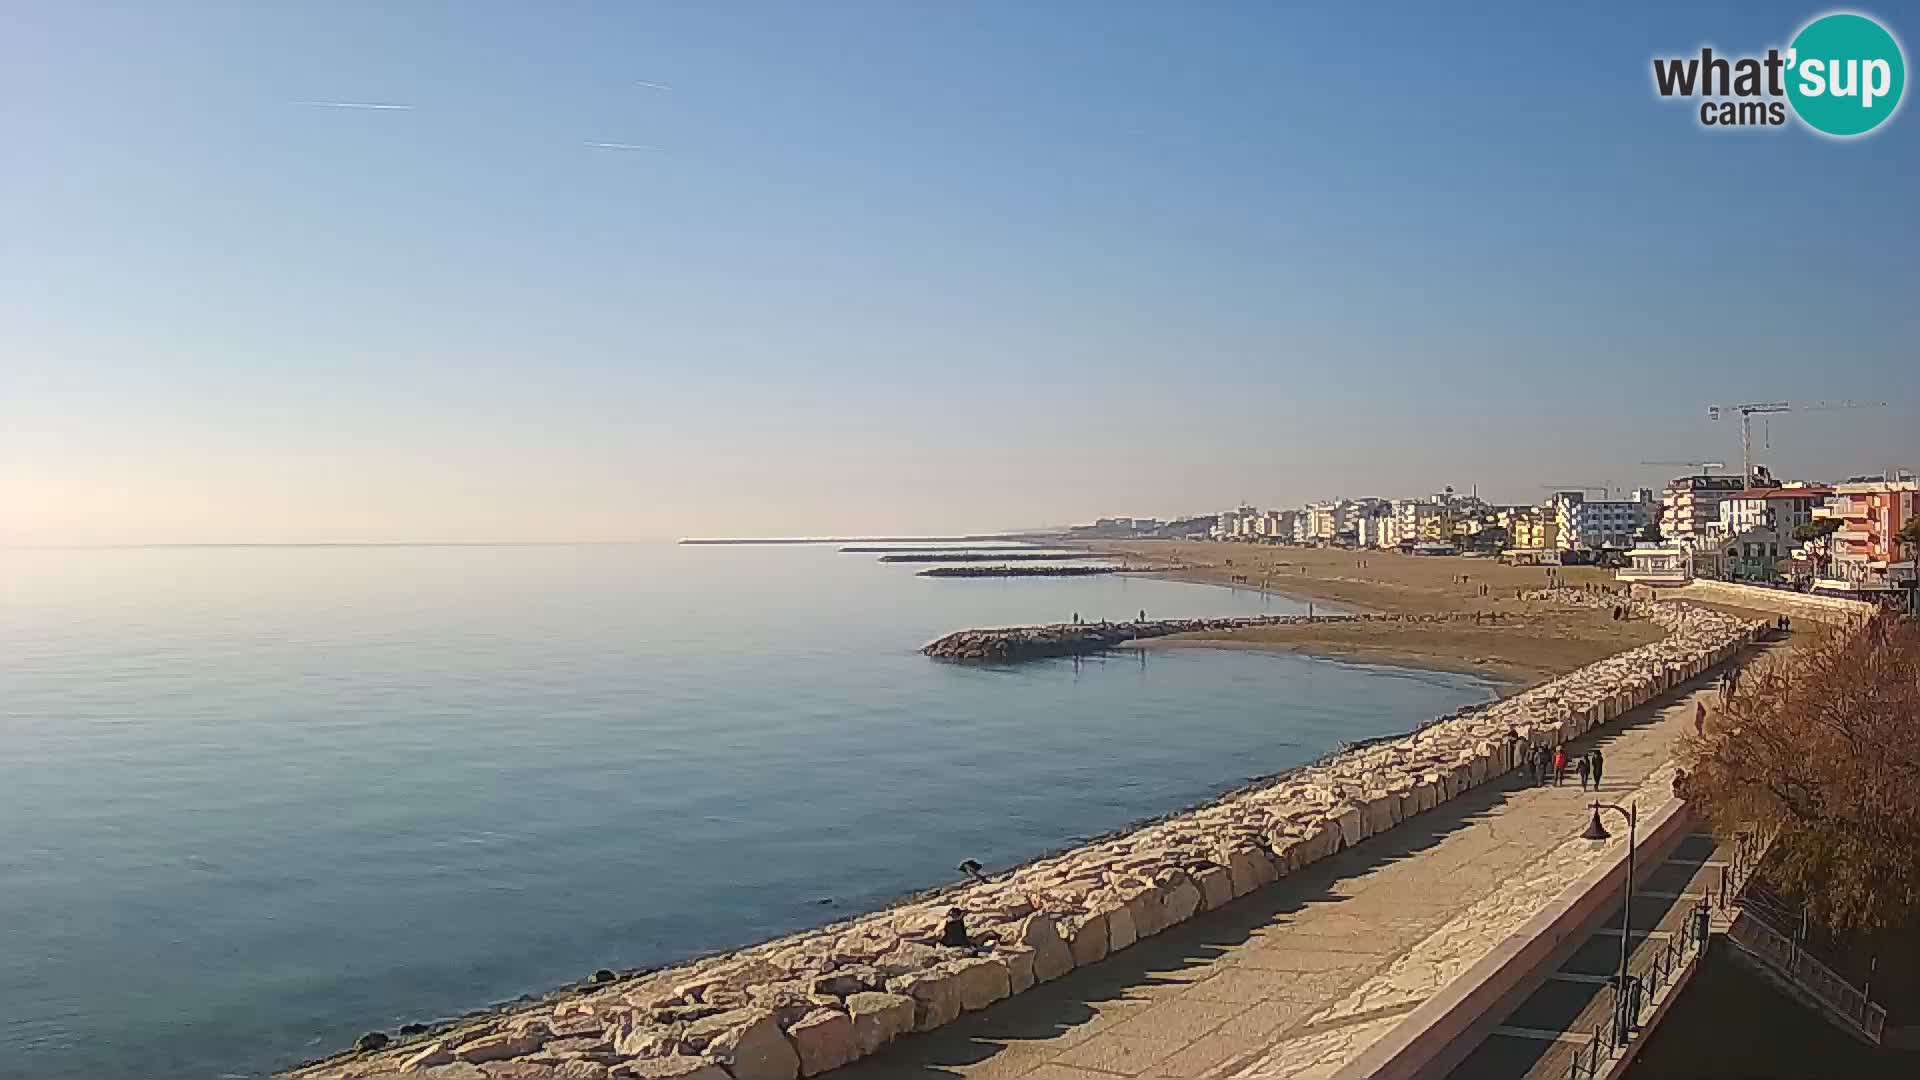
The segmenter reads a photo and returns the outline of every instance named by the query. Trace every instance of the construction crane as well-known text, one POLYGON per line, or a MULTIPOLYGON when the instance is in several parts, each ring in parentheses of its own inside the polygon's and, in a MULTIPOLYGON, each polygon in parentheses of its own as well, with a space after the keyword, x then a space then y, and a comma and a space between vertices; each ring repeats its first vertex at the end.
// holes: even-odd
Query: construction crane
POLYGON ((1727 405, 1709 405, 1709 420, 1718 421, 1723 413, 1738 412, 1741 418, 1743 453, 1742 483, 1752 483, 1751 438, 1751 415, 1792 412, 1826 411, 1885 407, 1886 403, 1824 402, 1796 406, 1786 402, 1767 402, 1727 405))

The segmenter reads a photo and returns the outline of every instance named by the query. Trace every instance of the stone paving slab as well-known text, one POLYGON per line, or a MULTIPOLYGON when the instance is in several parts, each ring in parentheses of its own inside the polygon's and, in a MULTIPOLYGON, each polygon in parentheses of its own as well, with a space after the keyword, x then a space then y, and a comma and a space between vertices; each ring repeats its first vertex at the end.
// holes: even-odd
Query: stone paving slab
MULTIPOLYGON (((1571 780, 1561 787, 1526 786, 1512 773, 1218 910, 1205 913, 1109 959, 832 1073, 834 1080, 958 1077, 974 1080, 1047 1080, 1051 1077, 1326 1077, 1357 1055, 1600 860, 1609 847, 1578 840, 1594 796, 1571 780)), ((1694 698, 1712 684, 1710 675, 1683 686, 1573 744, 1576 753, 1599 745, 1607 756, 1607 782, 1598 797, 1613 801, 1638 800, 1643 818, 1670 798, 1670 744, 1692 724, 1694 698)))

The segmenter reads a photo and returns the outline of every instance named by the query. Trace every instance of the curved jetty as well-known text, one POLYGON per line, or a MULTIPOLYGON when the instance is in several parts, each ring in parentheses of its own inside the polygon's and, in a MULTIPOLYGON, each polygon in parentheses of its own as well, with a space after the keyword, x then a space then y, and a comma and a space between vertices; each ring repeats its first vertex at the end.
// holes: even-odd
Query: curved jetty
POLYGON ((1300 616, 1299 615, 1226 618, 1158 620, 1130 622, 1069 623, 1033 626, 962 630, 937 639, 922 648, 923 654, 937 659, 972 662, 1003 663, 1101 652, 1135 640, 1194 632, 1233 630, 1253 627, 1357 621, 1361 616, 1343 615, 1300 616))
POLYGON ((1266 886, 1510 771, 1528 746, 1554 746, 1608 722, 1734 655, 1768 625, 1676 603, 1659 603, 1650 614, 1670 635, 1489 705, 1463 707, 1405 735, 1346 748, 1310 765, 1238 790, 1196 809, 874 913, 652 972, 600 971, 579 984, 479 1014, 363 1036, 359 1047, 291 1073, 301 1080, 353 1080, 393 1076, 551 1078, 555 1080, 798 1080, 868 1057, 895 1039, 930 1030, 1134 946, 1138 941, 1266 886))
POLYGON ((1127 568, 1115 566, 1101 566, 1009 565, 1002 564, 989 566, 942 566, 920 571, 916 576, 941 577, 1068 577, 1102 575, 1120 572, 1127 568))

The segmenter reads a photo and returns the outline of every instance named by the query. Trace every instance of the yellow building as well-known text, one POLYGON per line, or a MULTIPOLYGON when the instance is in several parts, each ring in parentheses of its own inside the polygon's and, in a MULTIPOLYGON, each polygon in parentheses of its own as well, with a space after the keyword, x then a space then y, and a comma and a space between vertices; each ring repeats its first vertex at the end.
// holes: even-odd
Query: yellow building
POLYGON ((1509 527, 1512 547, 1522 549, 1550 549, 1558 546, 1559 530, 1554 516, 1540 513, 1514 514, 1509 527))

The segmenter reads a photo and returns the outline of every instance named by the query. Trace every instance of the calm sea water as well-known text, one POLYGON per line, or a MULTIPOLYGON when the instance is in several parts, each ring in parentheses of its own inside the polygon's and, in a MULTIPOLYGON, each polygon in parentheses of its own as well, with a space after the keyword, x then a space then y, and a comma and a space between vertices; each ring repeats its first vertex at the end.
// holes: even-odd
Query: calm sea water
POLYGON ((460 1012, 611 967, 650 965, 815 924, 948 880, 965 857, 997 866, 1203 798, 1246 777, 1299 764, 1348 739, 1395 731, 1488 693, 1476 678, 1351 666, 1294 656, 1203 649, 982 670, 932 663, 914 649, 948 629, 1071 618, 1281 613, 1299 605, 1239 591, 1133 578, 934 580, 831 547, 337 547, 0 551, 0 1076, 205 1077, 259 1074, 340 1047, 362 1031, 460 1012))

